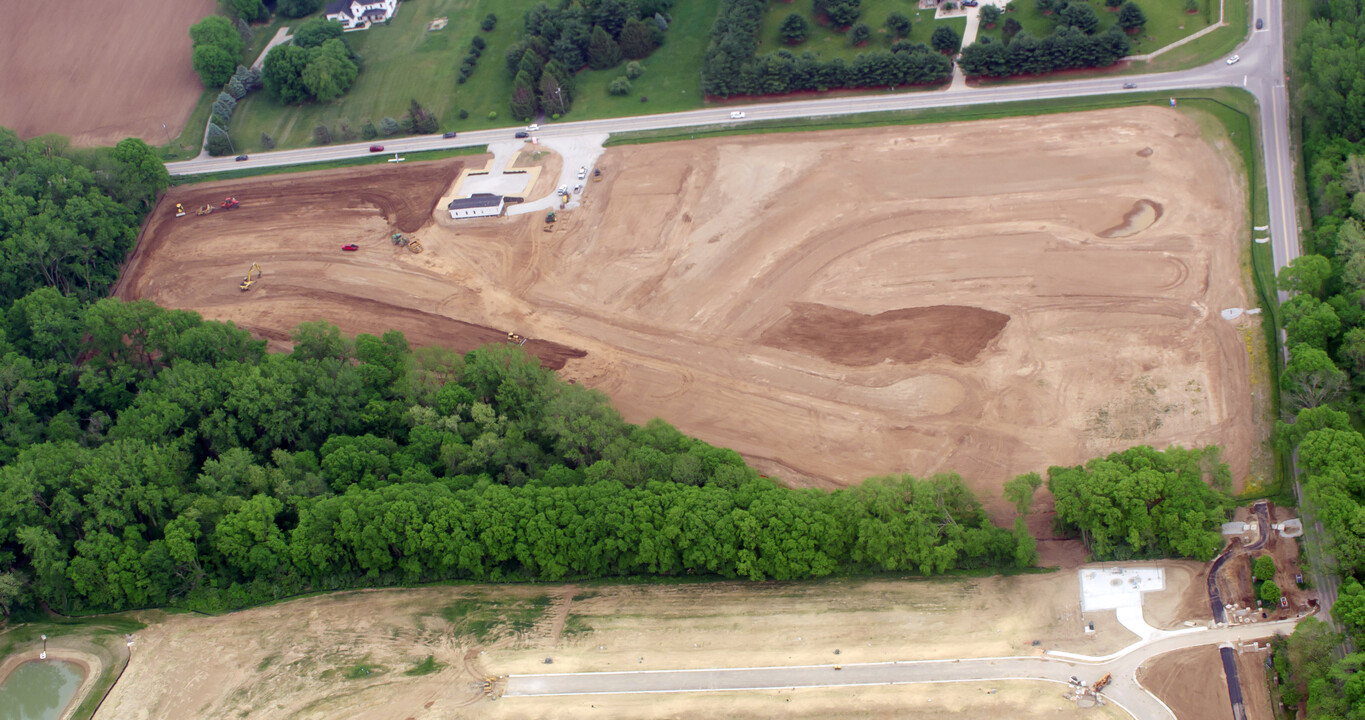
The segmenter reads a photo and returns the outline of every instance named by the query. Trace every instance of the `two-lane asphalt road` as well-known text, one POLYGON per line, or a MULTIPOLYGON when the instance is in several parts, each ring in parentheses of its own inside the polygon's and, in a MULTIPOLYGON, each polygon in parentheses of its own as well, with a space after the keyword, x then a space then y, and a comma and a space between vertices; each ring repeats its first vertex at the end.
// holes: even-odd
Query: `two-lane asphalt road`
POLYGON ((1043 656, 846 664, 836 670, 834 665, 520 675, 508 676, 504 697, 739 691, 825 687, 1017 680, 1047 681, 1066 684, 1073 675, 1090 685, 1107 673, 1113 682, 1104 692, 1106 699, 1115 702, 1139 720, 1163 720, 1175 718, 1168 707, 1136 682, 1137 667, 1162 654, 1209 644, 1233 645, 1291 630, 1296 620, 1276 623, 1245 625, 1185 633, 1132 647, 1115 657, 1092 662, 1043 656))
MULTIPOLYGON (((1201 67, 1168 73, 975 88, 965 86, 937 91, 912 91, 698 110, 675 113, 549 124, 537 131, 541 137, 596 135, 633 131, 721 125, 743 122, 846 115, 872 112, 996 104, 1006 102, 1117 95, 1134 92, 1121 87, 1126 82, 1136 83, 1139 91, 1167 91, 1222 87, 1243 87, 1259 100, 1276 267, 1282 266, 1298 255, 1298 230, 1294 212, 1293 167, 1289 150, 1287 94, 1285 90, 1280 7, 1268 0, 1255 0, 1254 17, 1265 19, 1265 30, 1251 31, 1248 39, 1237 51, 1241 61, 1230 66, 1222 59, 1201 67), (729 118, 731 110, 744 110, 746 117, 738 122, 729 118)), ((247 162, 237 163, 231 157, 213 158, 203 157, 167 165, 173 175, 203 174, 252 167, 271 167, 367 156, 370 143, 361 143, 253 154, 247 162)), ((519 127, 461 133, 456 139, 428 136, 383 140, 386 154, 482 145, 511 139, 519 127)))

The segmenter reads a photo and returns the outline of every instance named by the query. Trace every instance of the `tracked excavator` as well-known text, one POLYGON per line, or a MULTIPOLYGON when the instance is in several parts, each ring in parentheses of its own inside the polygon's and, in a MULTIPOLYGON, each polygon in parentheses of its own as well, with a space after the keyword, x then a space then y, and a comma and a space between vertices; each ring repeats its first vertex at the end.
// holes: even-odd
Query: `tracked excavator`
POLYGON ((239 285, 239 289, 243 291, 249 290, 252 286, 261 276, 262 272, 258 263, 253 263, 246 275, 239 285))

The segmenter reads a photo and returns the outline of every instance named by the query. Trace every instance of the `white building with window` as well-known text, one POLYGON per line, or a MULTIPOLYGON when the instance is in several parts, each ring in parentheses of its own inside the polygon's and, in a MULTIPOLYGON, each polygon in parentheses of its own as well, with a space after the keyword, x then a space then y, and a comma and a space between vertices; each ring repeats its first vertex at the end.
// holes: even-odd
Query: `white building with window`
POLYGON ((501 215, 504 203, 504 196, 489 193, 477 193, 467 198, 456 198, 449 203, 447 207, 451 219, 463 219, 479 217, 491 217, 501 215))
POLYGON ((395 14, 398 0, 335 0, 326 7, 325 18, 340 22, 348 30, 368 28, 372 23, 387 21, 395 14))

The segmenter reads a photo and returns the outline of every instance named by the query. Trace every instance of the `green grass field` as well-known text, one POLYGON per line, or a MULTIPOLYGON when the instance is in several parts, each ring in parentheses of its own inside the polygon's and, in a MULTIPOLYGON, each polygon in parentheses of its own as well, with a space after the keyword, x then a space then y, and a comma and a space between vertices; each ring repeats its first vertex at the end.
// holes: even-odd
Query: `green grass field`
MULTIPOLYGON (((813 0, 797 0, 791 3, 771 2, 760 29, 760 54, 786 49, 798 55, 809 50, 822 59, 842 57, 848 60, 869 49, 888 49, 895 39, 884 28, 885 19, 893 12, 899 12, 912 20, 912 30, 908 40, 928 45, 931 34, 937 26, 934 10, 919 10, 916 0, 865 0, 859 21, 867 24, 873 29, 873 40, 862 47, 854 47, 849 44, 847 34, 818 24, 814 21, 813 0), (792 12, 802 15, 809 23, 808 41, 798 45, 788 45, 781 40, 779 30, 781 22, 792 12)), ((953 28, 960 36, 965 31, 966 17, 958 17, 939 21, 953 28)))
MULTIPOLYGON (((1185 0, 1135 0, 1149 19, 1144 33, 1132 37, 1133 46, 1132 54, 1138 55, 1152 52, 1209 26, 1204 9, 1207 3, 1213 3, 1211 17, 1216 23, 1218 14, 1218 0, 1197 0, 1200 6, 1199 12, 1191 14, 1185 12, 1185 0)), ((1038 37, 1049 35, 1057 23, 1056 15, 1046 16, 1036 10, 1032 0, 1015 0, 1012 4, 1015 8, 1003 17, 1014 17, 1025 30, 1038 37)), ((1100 19, 1100 33, 1116 23, 1117 13, 1106 9, 1101 0, 1087 0, 1100 19)), ((1001 39, 1001 28, 999 24, 994 29, 980 28, 978 37, 991 37, 996 40, 1001 39)))
POLYGON ((309 145, 315 126, 325 123, 336 133, 340 121, 346 121, 357 133, 367 119, 377 124, 385 117, 399 118, 414 98, 441 119, 442 129, 466 130, 509 124, 508 100, 512 86, 502 57, 519 34, 524 13, 539 0, 425 0, 403 3, 389 26, 377 26, 366 31, 347 33, 345 37, 362 58, 362 71, 350 93, 332 103, 286 106, 273 101, 264 91, 251 94, 239 105, 229 128, 236 148, 241 152, 260 151, 260 134, 269 134, 280 148, 309 145), (459 86, 455 81, 458 69, 474 35, 482 35, 487 45, 469 82, 459 86), (479 28, 479 21, 491 11, 500 19, 494 31, 485 34, 479 28), (450 23, 441 31, 429 32, 425 29, 430 20, 444 16, 450 23), (470 113, 467 121, 458 121, 457 114, 462 108, 470 113), (489 121, 489 112, 498 112, 498 119, 489 121))

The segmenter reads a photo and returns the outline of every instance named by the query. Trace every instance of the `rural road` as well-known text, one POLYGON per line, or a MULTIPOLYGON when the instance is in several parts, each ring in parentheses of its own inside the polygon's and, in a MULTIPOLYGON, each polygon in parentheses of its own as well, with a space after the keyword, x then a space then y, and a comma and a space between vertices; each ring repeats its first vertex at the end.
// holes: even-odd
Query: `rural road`
POLYGON ((1241 625, 1174 635, 1147 643, 1135 644, 1115 658, 1095 662, 1049 657, 1006 657, 951 660, 846 664, 836 671, 833 665, 621 672, 575 673, 508 676, 504 697, 697 692, 954 682, 989 682, 1007 680, 1037 680, 1066 684, 1073 675, 1090 685, 1108 672, 1114 682, 1104 691, 1105 700, 1116 703, 1138 720, 1167 720, 1175 717, 1168 707, 1136 682, 1137 667, 1160 655, 1174 651, 1211 644, 1231 646, 1291 630, 1297 619, 1273 623, 1241 625))
MULTIPOLYGON (((1242 86, 1258 100, 1269 197, 1271 233, 1277 270, 1298 255, 1298 229, 1294 206, 1294 174, 1289 141, 1288 102, 1285 84, 1281 11, 1279 5, 1268 0, 1254 0, 1252 18, 1265 18, 1265 30, 1252 32, 1237 52, 1241 62, 1229 66, 1222 59, 1198 68, 1165 73, 975 88, 964 86, 934 91, 915 91, 706 109, 666 114, 559 123, 543 127, 537 134, 545 138, 731 124, 730 110, 744 110, 745 122, 846 115, 881 111, 973 106, 1018 101, 1116 95, 1132 92, 1121 87, 1126 82, 1135 83, 1140 91, 1163 91, 1242 86)), ((173 176, 227 171, 247 167, 271 167, 367 156, 369 142, 255 154, 245 163, 235 163, 232 157, 194 159, 166 165, 173 176)), ((384 140, 385 152, 409 152, 473 146, 508 140, 521 126, 501 129, 467 132, 449 140, 436 135, 384 140)))

